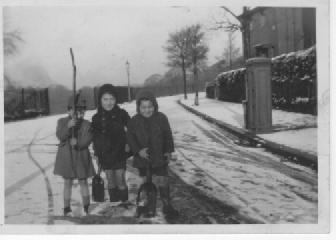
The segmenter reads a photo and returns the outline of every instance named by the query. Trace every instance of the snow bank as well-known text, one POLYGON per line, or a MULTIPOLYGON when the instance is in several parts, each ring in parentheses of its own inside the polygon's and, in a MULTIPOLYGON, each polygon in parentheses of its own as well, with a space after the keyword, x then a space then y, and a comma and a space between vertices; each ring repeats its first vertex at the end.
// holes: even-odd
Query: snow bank
MULTIPOLYGON (((309 114, 296 113, 279 110, 273 110, 272 114, 273 128, 273 133, 263 134, 258 134, 258 136, 271 141, 304 151, 314 154, 317 154, 317 117, 309 114)), ((206 98, 204 92, 199 94, 199 106, 194 106, 194 95, 189 93, 187 101, 181 98, 182 103, 186 104, 194 109, 214 118, 222 121, 239 128, 244 128, 244 121, 243 108, 242 104, 237 103, 225 102, 215 100, 206 98)))

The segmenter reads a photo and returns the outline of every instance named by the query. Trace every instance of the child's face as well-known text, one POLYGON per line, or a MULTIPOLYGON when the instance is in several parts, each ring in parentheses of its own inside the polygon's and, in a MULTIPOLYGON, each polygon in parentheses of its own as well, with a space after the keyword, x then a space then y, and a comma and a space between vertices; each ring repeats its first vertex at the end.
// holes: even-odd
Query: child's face
POLYGON ((148 118, 152 116, 154 112, 154 106, 152 102, 148 100, 141 100, 140 103, 139 108, 140 114, 144 117, 148 118))
POLYGON ((104 110, 108 111, 112 110, 116 103, 116 98, 112 95, 108 93, 106 93, 102 95, 101 102, 102 106, 104 110))
POLYGON ((74 112, 72 108, 69 108, 68 110, 68 114, 71 118, 72 117, 74 116, 74 112))
POLYGON ((83 109, 82 109, 78 111, 78 118, 79 118, 83 119, 85 114, 85 110, 83 109))

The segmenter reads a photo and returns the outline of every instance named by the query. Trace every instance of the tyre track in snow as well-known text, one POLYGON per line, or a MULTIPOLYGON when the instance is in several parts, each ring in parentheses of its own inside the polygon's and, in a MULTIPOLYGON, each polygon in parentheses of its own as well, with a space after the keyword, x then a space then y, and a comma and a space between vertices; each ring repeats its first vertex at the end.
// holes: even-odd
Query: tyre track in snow
MULTIPOLYGON (((299 182, 304 184, 310 188, 307 196, 305 190, 296 187, 296 185, 287 184, 285 180, 282 184, 281 178, 279 183, 282 189, 280 194, 289 192, 291 197, 296 198, 300 201, 309 202, 313 205, 317 204, 317 197, 313 194, 317 192, 317 173, 308 167, 303 167, 299 164, 290 163, 288 165, 281 156, 268 152, 261 148, 259 153, 258 148, 244 147, 236 144, 233 140, 238 140, 238 138, 199 118, 195 119, 191 118, 190 122, 199 130, 201 134, 216 143, 224 147, 217 150, 215 145, 210 144, 208 147, 206 143, 199 143, 193 132, 185 136, 191 139, 184 139, 184 135, 176 139, 176 149, 180 156, 197 169, 205 176, 206 181, 212 182, 225 191, 227 191, 241 202, 241 206, 245 205, 246 201, 242 196, 233 189, 228 189, 228 186, 208 171, 206 167, 196 162, 188 156, 188 152, 193 153, 203 153, 204 157, 209 156, 208 162, 212 164, 224 164, 228 161, 234 163, 238 162, 242 165, 257 167, 266 171, 269 169, 282 175, 299 182)), ((262 213, 258 214, 258 210, 252 206, 247 212, 254 213, 257 220, 268 223, 268 219, 265 219, 262 213)), ((266 193, 273 197, 272 191, 275 189, 265 189, 266 193)), ((231 163, 227 167, 233 171, 241 169, 232 168, 231 163)), ((209 191, 203 189, 205 195, 209 191)), ((180 166, 175 169, 179 171, 180 166)), ((279 211, 274 209, 276 214, 279 211)), ((263 187, 267 188, 268 184, 263 187)), ((213 193, 209 192, 210 196, 213 193)))
POLYGON ((249 159, 249 163, 253 163, 254 165, 271 168, 272 169, 277 169, 277 171, 287 176, 292 178, 312 185, 316 185, 318 180, 313 176, 308 176, 306 172, 301 171, 288 166, 281 162, 277 162, 273 160, 267 158, 267 157, 255 152, 253 154, 246 151, 241 150, 238 146, 233 143, 231 139, 226 136, 222 133, 207 130, 199 124, 193 121, 191 122, 203 133, 210 138, 215 140, 216 142, 221 143, 225 147, 236 153, 236 154, 245 158, 249 159))
MULTIPOLYGON (((215 177, 200 165, 196 163, 193 159, 189 158, 185 152, 185 150, 190 151, 190 150, 194 151, 198 149, 190 148, 177 147, 177 151, 183 159, 187 161, 198 170, 197 173, 202 172, 202 177, 218 186, 222 189, 234 199, 236 199, 234 202, 221 199, 217 199, 224 202, 222 203, 229 205, 238 211, 238 218, 242 219, 242 215, 243 216, 251 221, 248 222, 259 223, 270 223, 267 218, 259 214, 259 210, 253 207, 249 207, 250 202, 242 197, 239 191, 238 192, 230 188, 230 186, 226 184, 223 184, 223 182, 215 177), (244 213, 239 211, 240 206, 244 206, 242 210, 250 214, 244 216, 244 213)), ((303 193, 294 189, 292 185, 287 185, 288 188, 286 192, 295 194, 298 197, 308 202, 317 202, 312 199, 308 197, 303 193)), ((206 160, 216 165, 219 163, 214 160, 206 160)), ((232 169, 232 171, 238 171, 241 169, 232 169)), ((221 154, 224 160, 226 155, 221 154)), ((201 148, 197 151, 203 151, 201 148)), ((214 194, 212 197, 216 198, 214 194)), ((177 176, 179 174, 176 172, 177 176)), ((204 193, 202 194, 209 195, 204 193)))
MULTIPOLYGON (((29 142, 28 144, 21 144, 21 146, 15 148, 7 151, 6 150, 5 154, 12 153, 16 152, 29 146, 29 142)), ((50 137, 51 136, 55 134, 56 133, 51 133, 53 134, 50 134, 44 137, 37 139, 34 140, 34 145, 36 145, 35 142, 38 141, 43 140, 50 137)), ((58 144, 49 144, 55 146, 58 144)), ((11 145, 7 143, 6 143, 6 145, 11 145)))
MULTIPOLYGON (((241 197, 236 193, 228 188, 228 186, 227 186, 208 173, 202 168, 199 165, 195 164, 193 160, 186 156, 181 150, 177 150, 181 155, 183 158, 189 162, 195 167, 199 170, 209 179, 218 185, 237 199, 246 206, 248 205, 248 203, 245 199, 241 197)), ((266 219, 265 219, 260 215, 258 215, 255 211, 253 215, 258 217, 254 217, 254 223, 266 223, 266 219)), ((245 216, 246 218, 248 217, 246 216, 245 216)), ((250 219, 252 219, 251 216, 250 219)))
POLYGON ((54 218, 53 220, 54 212, 54 205, 53 194, 51 184, 46 172, 46 168, 43 168, 33 156, 32 150, 32 146, 33 146, 38 134, 40 130, 38 130, 35 134, 31 141, 28 145, 27 149, 28 151, 28 155, 30 159, 39 170, 43 176, 46 186, 46 188, 48 196, 48 203, 47 220, 48 218, 47 224, 49 225, 54 224, 54 218))

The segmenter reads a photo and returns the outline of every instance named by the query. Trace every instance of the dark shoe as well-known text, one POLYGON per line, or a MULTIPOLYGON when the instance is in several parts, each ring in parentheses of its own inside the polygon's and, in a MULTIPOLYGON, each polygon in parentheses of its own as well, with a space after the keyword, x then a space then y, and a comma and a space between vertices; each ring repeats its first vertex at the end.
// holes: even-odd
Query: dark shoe
POLYGON ((65 217, 71 217, 72 215, 72 211, 70 207, 66 207, 63 209, 63 213, 65 217))
POLYGON ((156 212, 152 210, 145 206, 139 206, 136 208, 136 212, 135 217, 137 218, 142 217, 147 218, 151 218, 156 216, 156 212))
POLYGON ((168 218, 175 218, 179 216, 179 212, 176 209, 175 210, 171 204, 167 204, 169 205, 164 205, 162 210, 164 215, 168 218))
POLYGON ((159 187, 159 191, 161 200, 164 206, 167 205, 169 205, 170 199, 170 193, 169 186, 164 186, 166 187, 159 187))
POLYGON ((87 217, 89 214, 89 206, 91 205, 86 205, 82 208, 84 208, 84 212, 87 217))
POLYGON ((109 192, 110 202, 116 202, 120 201, 120 196, 119 189, 117 188, 111 188, 113 189, 109 189, 108 192, 109 192))
POLYGON ((169 185, 168 186, 162 187, 159 188, 161 200, 162 200, 163 206, 162 211, 166 218, 174 218, 178 217, 179 214, 177 210, 173 208, 172 204, 171 206, 170 194, 169 185))
POLYGON ((124 189, 119 189, 120 199, 123 203, 124 202, 128 201, 129 197, 128 192, 128 188, 124 189))

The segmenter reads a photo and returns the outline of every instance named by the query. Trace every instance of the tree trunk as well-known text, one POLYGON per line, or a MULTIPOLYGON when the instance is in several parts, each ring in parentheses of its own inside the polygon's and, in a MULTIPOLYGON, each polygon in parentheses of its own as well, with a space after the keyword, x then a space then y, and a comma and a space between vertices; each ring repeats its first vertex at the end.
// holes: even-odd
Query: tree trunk
POLYGON ((21 90, 21 104, 23 111, 25 108, 25 96, 24 98, 25 94, 24 89, 23 87, 21 90))
POLYGON ((246 61, 250 56, 249 55, 249 41, 248 32, 247 28, 248 26, 245 22, 242 26, 243 30, 242 28, 243 45, 243 51, 244 59, 245 63, 246 61))
POLYGON ((186 76, 185 61, 183 58, 182 63, 182 68, 183 76, 184 92, 184 99, 187 100, 187 91, 186 76))
POLYGON ((199 105, 198 89, 198 79, 197 66, 195 66, 194 69, 194 78, 195 92, 195 96, 194 105, 197 106, 199 105))
MULTIPOLYGON (((243 50, 244 58, 245 62, 250 56, 250 36, 249 21, 245 16, 244 18, 240 20, 241 25, 241 29, 243 41, 243 50)), ((246 7, 244 7, 243 10, 243 14, 244 14, 248 11, 246 7)))

